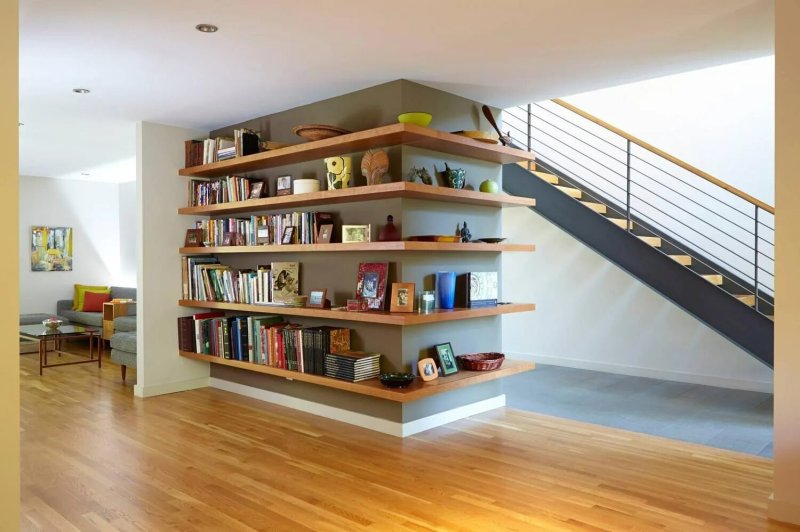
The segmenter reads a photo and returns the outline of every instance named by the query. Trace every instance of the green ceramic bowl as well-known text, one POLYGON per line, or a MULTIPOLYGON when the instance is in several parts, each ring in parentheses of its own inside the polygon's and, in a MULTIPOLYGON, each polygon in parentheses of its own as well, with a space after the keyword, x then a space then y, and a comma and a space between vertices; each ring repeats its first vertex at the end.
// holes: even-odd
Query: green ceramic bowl
POLYGON ((428 113, 422 112, 412 112, 408 113, 405 113, 398 115, 398 121, 401 123, 409 123, 425 127, 429 125, 432 119, 432 115, 428 113))

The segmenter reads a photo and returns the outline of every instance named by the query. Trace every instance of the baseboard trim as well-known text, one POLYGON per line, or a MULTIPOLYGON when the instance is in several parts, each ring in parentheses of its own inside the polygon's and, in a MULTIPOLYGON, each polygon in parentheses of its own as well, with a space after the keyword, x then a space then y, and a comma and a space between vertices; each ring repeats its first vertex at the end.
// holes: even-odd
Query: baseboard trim
POLYGON ((405 437, 467 417, 505 406, 506 398, 504 394, 405 423, 388 420, 298 398, 217 378, 211 377, 209 381, 209 386, 215 388, 327 418, 398 437, 405 437))
POLYGON ((144 398, 173 393, 181 392, 201 388, 209 387, 209 377, 202 377, 195 379, 149 386, 143 386, 139 384, 134 385, 134 394, 135 396, 144 398))
POLYGON ((725 388, 769 393, 773 393, 773 382, 742 380, 715 376, 703 375, 617 364, 564 357, 556 357, 544 355, 514 352, 505 352, 509 357, 525 360, 534 360, 538 363, 549 365, 560 366, 633 376, 650 378, 725 388))
POLYGON ((768 515, 770 519, 793 524, 800 525, 800 504, 792 502, 774 499, 774 495, 770 495, 768 502, 768 515))

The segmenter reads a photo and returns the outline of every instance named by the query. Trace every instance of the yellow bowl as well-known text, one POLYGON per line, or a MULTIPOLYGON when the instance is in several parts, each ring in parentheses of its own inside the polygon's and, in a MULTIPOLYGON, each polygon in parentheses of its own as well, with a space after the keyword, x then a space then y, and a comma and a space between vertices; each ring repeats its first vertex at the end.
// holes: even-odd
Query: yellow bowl
POLYGON ((398 115, 398 121, 401 123, 409 123, 425 127, 429 125, 432 119, 432 115, 428 113, 422 112, 412 112, 408 113, 405 113, 398 115))

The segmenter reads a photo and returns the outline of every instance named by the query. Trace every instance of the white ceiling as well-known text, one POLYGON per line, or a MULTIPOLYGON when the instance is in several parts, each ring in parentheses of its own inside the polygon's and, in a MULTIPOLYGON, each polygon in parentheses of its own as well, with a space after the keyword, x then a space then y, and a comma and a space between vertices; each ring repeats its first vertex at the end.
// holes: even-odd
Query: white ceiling
POLYGON ((398 3, 378 0, 104 0, 21 0, 20 75, 20 174, 27 175, 121 181, 135 178, 135 124, 138 120, 209 129, 400 78, 408 79, 498 106, 517 104, 770 54, 773 49, 772 0, 407 0, 398 3), (202 21, 220 26, 218 34, 202 34, 193 28, 202 21), (89 95, 73 94, 74 87, 91 88, 89 95))

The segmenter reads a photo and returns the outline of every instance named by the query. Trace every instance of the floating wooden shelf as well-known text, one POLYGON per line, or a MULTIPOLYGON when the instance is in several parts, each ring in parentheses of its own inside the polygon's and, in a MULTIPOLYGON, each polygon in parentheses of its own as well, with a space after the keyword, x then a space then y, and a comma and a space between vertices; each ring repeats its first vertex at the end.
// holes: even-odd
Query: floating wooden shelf
POLYGON ((514 163, 521 161, 532 161, 536 158, 532 152, 510 148, 497 144, 488 144, 457 135, 411 124, 394 124, 317 141, 309 142, 251 155, 179 170, 179 175, 194 177, 214 177, 251 172, 333 156, 363 151, 370 149, 396 145, 413 146, 439 152, 502 164, 514 163))
POLYGON ((437 309, 430 314, 410 313, 393 313, 382 311, 358 312, 313 308, 304 308, 205 301, 185 300, 179 300, 178 304, 185 307, 204 308, 212 309, 303 317, 322 318, 332 320, 372 323, 401 326, 408 326, 469 319, 515 313, 535 311, 535 304, 530 303, 509 303, 493 307, 475 308, 461 308, 449 310, 437 309))
POLYGON ((426 382, 418 379, 407 388, 397 389, 384 387, 377 378, 355 383, 323 376, 286 370, 258 364, 221 358, 219 357, 184 351, 179 351, 180 356, 212 363, 275 376, 291 380, 305 382, 397 402, 408 402, 434 395, 532 370, 535 368, 534 363, 506 359, 500 369, 482 372, 461 370, 457 374, 426 382))
POLYGON ((414 251, 473 252, 535 252, 535 244, 520 244, 500 243, 496 244, 478 243, 450 243, 406 241, 394 242, 342 243, 312 244, 274 245, 246 246, 196 247, 185 247, 178 249, 182 255, 217 254, 275 253, 318 252, 359 252, 382 251, 414 251))
POLYGON ((461 190, 409 182, 394 182, 376 185, 363 186, 293 195, 280 196, 201 206, 179 208, 177 213, 191 215, 223 215, 246 212, 252 212, 321 205, 328 205, 384 199, 407 198, 496 207, 521 206, 535 206, 536 202, 533 198, 519 197, 503 194, 493 194, 470 190, 461 190))

